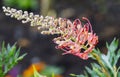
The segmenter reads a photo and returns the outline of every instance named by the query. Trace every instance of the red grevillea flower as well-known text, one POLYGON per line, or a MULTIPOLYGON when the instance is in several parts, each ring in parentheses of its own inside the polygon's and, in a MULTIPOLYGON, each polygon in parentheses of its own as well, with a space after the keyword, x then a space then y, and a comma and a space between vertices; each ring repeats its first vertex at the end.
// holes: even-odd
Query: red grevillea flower
POLYGON ((98 35, 97 37, 95 33, 93 33, 92 27, 88 19, 84 17, 82 19, 87 21, 87 23, 82 26, 81 21, 78 19, 76 19, 73 23, 69 20, 66 20, 66 27, 63 27, 65 28, 61 30, 63 30, 63 34, 61 34, 61 36, 54 39, 54 41, 57 45, 58 43, 58 46, 56 48, 60 49, 64 51, 63 55, 66 54, 72 54, 79 57, 83 59, 88 59, 88 55, 95 47, 98 42, 98 35))
POLYGON ((24 23, 30 22, 31 24, 31 26, 37 26, 39 30, 40 29, 42 34, 60 34, 60 36, 54 39, 54 41, 57 45, 58 44, 57 48, 62 50, 65 52, 62 54, 72 54, 79 57, 83 59, 88 59, 88 55, 95 47, 98 42, 98 35, 97 37, 95 33, 93 33, 92 27, 88 19, 84 17, 83 16, 83 20, 85 20, 88 22, 82 26, 81 21, 78 19, 76 19, 73 23, 69 20, 64 18, 60 18, 56 19, 52 17, 48 16, 44 17, 41 15, 42 16, 36 15, 35 15, 32 13, 28 13, 27 11, 17 10, 13 8, 7 7, 3 7, 3 10, 7 16, 10 16, 22 21, 24 23))

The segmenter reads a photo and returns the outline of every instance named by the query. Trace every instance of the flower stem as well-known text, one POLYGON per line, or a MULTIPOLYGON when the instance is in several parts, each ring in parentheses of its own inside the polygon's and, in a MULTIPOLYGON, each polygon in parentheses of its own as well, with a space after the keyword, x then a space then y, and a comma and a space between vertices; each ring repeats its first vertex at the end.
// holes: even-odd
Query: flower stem
POLYGON ((108 72, 108 71, 102 62, 99 55, 93 52, 91 53, 92 55, 95 59, 100 65, 102 67, 102 71, 105 73, 106 77, 111 77, 109 73, 108 72))

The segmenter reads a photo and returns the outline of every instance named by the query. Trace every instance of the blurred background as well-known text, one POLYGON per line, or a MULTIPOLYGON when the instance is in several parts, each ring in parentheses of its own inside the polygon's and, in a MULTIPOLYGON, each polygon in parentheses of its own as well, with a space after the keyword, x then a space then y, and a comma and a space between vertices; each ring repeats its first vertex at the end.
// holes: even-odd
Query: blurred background
MULTIPOLYGON (((85 71, 83 71, 85 66, 90 66, 90 63, 94 61, 90 59, 86 60, 83 60, 79 58, 72 55, 65 55, 63 56, 61 55, 62 51, 60 50, 55 49, 55 45, 52 40, 55 36, 47 35, 41 35, 39 31, 35 28, 34 27, 30 27, 29 23, 27 24, 22 24, 21 21, 17 21, 16 19, 5 16, 3 12, 2 11, 2 6, 7 6, 12 7, 17 9, 26 10, 35 14, 38 14, 46 16, 47 15, 55 17, 59 17, 68 18, 72 21, 73 21, 77 18, 81 19, 83 16, 88 18, 90 21, 93 27, 94 32, 99 36, 99 43, 96 47, 100 48, 103 53, 105 53, 107 49, 105 47, 106 41, 110 42, 111 41, 112 41, 114 37, 116 37, 120 40, 120 0, 0 0, 0 7, 1 5, 0 12, 0 44, 3 40, 7 43, 13 44, 17 41, 17 45, 21 47, 21 54, 24 53, 28 53, 28 55, 8 74, 14 73, 14 76, 10 76, 12 77, 16 77, 15 72, 11 72, 17 69, 17 73, 21 74, 24 77, 28 77, 28 75, 24 75, 30 73, 31 64, 35 64, 38 68, 39 72, 46 74, 47 72, 47 74, 52 73, 48 71, 45 70, 49 68, 50 71, 52 70, 56 73, 56 77, 70 77, 69 75, 70 73, 79 74, 83 73, 85 71), (36 65, 36 63, 38 64, 40 65, 36 65), (47 66, 46 67, 46 68, 43 67, 47 66)), ((120 66, 120 60, 119 62, 118 66, 119 64, 120 66)))

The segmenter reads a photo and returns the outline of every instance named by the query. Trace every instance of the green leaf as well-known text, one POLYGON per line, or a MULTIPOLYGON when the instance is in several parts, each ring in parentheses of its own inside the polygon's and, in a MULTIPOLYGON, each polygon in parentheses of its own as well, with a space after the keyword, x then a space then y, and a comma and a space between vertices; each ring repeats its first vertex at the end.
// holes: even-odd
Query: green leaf
POLYGON ((86 77, 83 75, 78 75, 75 77, 86 77))
POLYGON ((33 64, 34 76, 35 77, 46 77, 41 75, 36 71, 36 70, 34 65, 33 64))
POLYGON ((28 54, 26 53, 21 56, 17 58, 17 61, 21 60, 28 54))
POLYGON ((44 75, 48 76, 48 77, 52 75, 52 73, 57 74, 61 74, 63 71, 61 68, 53 66, 46 66, 46 68, 40 72, 43 76, 44 75))
POLYGON ((118 72, 118 77, 120 77, 120 72, 118 72))
POLYGON ((5 74, 15 66, 18 62, 18 61, 23 59, 26 54, 24 54, 21 56, 19 56, 20 52, 19 54, 20 48, 17 50, 16 44, 15 44, 12 46, 11 47, 9 43, 7 46, 8 47, 5 47, 5 43, 3 41, 2 46, 2 51, 0 53, 0 75, 3 75, 0 77, 4 77, 5 74))
POLYGON ((109 58, 109 62, 112 64, 113 67, 115 64, 115 62, 114 64, 116 55, 115 53, 118 47, 118 39, 117 41, 115 37, 114 39, 110 45, 108 45, 108 42, 106 45, 108 49, 107 56, 109 58))
POLYGON ((112 65, 113 63, 113 67, 114 66, 117 64, 118 60, 120 57, 120 48, 117 52, 117 53, 114 57, 112 65))
POLYGON ((107 56, 103 54, 101 56, 102 61, 105 61, 103 63, 107 66, 105 67, 109 67, 111 70, 112 72, 112 67, 107 56))
POLYGON ((92 76, 90 77, 98 77, 95 71, 93 71, 88 67, 86 67, 87 72, 92 76))
POLYGON ((14 57, 15 59, 19 57, 20 53, 20 48, 18 48, 18 50, 16 52, 14 57))
POLYGON ((74 74, 70 74, 70 76, 72 76, 76 77, 78 75, 74 74))

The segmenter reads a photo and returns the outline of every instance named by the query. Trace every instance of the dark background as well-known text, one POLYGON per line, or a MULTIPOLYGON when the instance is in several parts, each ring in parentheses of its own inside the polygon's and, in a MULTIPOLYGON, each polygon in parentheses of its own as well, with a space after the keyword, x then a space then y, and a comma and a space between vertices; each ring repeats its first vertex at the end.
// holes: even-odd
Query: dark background
MULTIPOLYGON (((28 54, 20 63, 19 65, 22 66, 22 70, 23 70, 29 66, 34 59, 35 59, 36 62, 36 58, 40 60, 40 61, 44 61, 46 64, 59 66, 64 68, 64 73, 62 74, 66 77, 69 77, 70 72, 71 73, 78 74, 83 73, 84 67, 86 66, 90 66, 90 63, 93 62, 91 59, 85 60, 83 60, 79 58, 72 55, 65 55, 63 56, 61 55, 62 51, 60 50, 55 49, 55 45, 52 40, 55 36, 47 35, 41 35, 39 31, 36 28, 30 27, 30 24, 22 24, 21 21, 17 21, 16 19, 5 16, 3 12, 2 11, 2 6, 6 4, 2 3, 4 2, 4 0, 0 0, 0 42, 4 41, 3 40, 7 43, 14 44, 16 41, 19 47, 20 45, 21 47, 21 54, 27 52, 28 54)), ((33 8, 28 8, 26 9, 15 6, 11 6, 18 9, 28 10, 29 12, 33 12, 36 14, 49 15, 59 17, 68 18, 72 21, 77 18, 81 19, 83 16, 88 18, 90 21, 93 27, 94 32, 99 36, 99 42, 97 46, 103 52, 107 51, 106 50, 105 46, 106 42, 111 42, 113 39, 115 37, 119 39, 120 37, 120 0, 51 0, 51 2, 48 8, 45 8, 45 6, 49 3, 47 3, 44 5, 42 5, 41 1, 42 0, 38 1, 38 4, 35 9, 33 8), (52 10, 52 14, 51 12, 52 10)))

